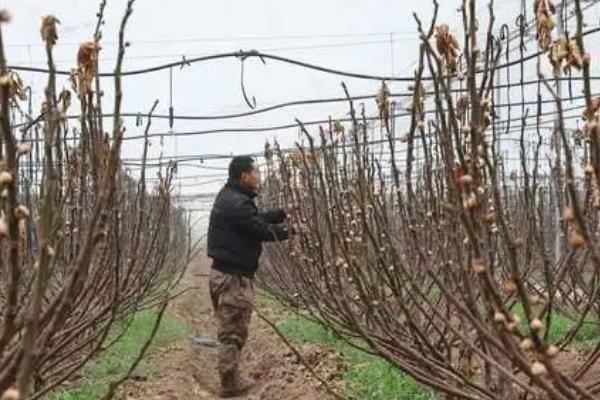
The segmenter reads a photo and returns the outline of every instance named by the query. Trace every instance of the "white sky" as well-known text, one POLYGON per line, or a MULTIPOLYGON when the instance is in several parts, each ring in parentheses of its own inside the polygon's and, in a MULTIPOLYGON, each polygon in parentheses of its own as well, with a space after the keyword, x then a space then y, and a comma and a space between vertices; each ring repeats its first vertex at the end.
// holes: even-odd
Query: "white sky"
MULTIPOLYGON (((416 11, 427 24, 434 6, 427 0, 203 0, 137 0, 127 31, 127 37, 132 45, 128 49, 124 69, 131 70, 200 55, 240 50, 257 49, 333 68, 362 73, 407 75, 413 68, 419 50, 412 10, 416 11), (390 32, 395 40, 390 45, 390 32)), ((56 56, 58 68, 69 69, 74 67, 78 43, 91 38, 99 2, 87 0, 0 0, 0 4, 14 16, 4 33, 9 65, 45 66, 45 60, 39 30, 42 15, 53 14, 61 20, 56 56)), ((234 59, 226 59, 174 70, 174 114, 210 114, 248 111, 240 89, 240 62, 234 59)), ((250 59, 246 66, 246 87, 251 97, 255 96, 259 107, 292 100, 343 96, 340 77, 270 61, 264 66, 258 59, 250 59)), ((173 140, 166 139, 162 148, 158 139, 153 140, 151 158, 162 150, 166 156, 212 153, 241 153, 261 151, 266 139, 278 138, 284 145, 291 145, 297 138, 297 129, 273 133, 232 133, 178 138, 177 149, 173 140)), ((233 121, 175 121, 174 131, 187 131, 232 127, 254 127, 293 123, 295 117, 305 120, 325 119, 331 114, 343 118, 347 105, 339 104, 289 108, 233 121)), ((168 70, 147 75, 125 78, 123 112, 146 112, 156 98, 160 100, 157 113, 168 114, 169 98, 168 70)), ((113 70, 118 27, 126 2, 108 0, 103 49, 101 53, 101 71, 113 70)), ((497 26, 507 21, 512 29, 521 4, 521 0, 496 0, 497 26)), ((439 22, 448 22, 452 28, 459 28, 458 0, 441 0, 439 22)), ((344 78, 352 95, 376 94, 379 82, 344 78)), ((37 74, 22 74, 23 78, 34 87, 34 98, 43 97, 44 76, 37 74)), ((126 142, 123 157, 140 157, 142 141, 126 142)), ((221 183, 181 189, 185 194, 216 190, 221 183)), ((105 78, 106 110, 112 109, 112 81, 105 78)), ((180 170, 180 175, 214 174, 215 171, 187 167, 180 170)), ((135 127, 135 119, 127 119, 127 135, 142 134, 143 127, 135 127)), ((167 132, 167 120, 156 120, 150 132, 167 132)), ((585 16, 597 24, 600 6, 595 6, 585 16)), ((482 22, 487 21, 487 1, 478 1, 482 22)), ((225 167, 226 161, 210 161, 204 165, 225 167)), ((406 84, 393 84, 390 91, 406 90, 406 84)), ((528 16, 532 17, 533 0, 526 0, 528 16)), ((376 104, 367 102, 367 111, 374 112, 376 104)), ((68 86, 62 77, 59 84, 68 86)))

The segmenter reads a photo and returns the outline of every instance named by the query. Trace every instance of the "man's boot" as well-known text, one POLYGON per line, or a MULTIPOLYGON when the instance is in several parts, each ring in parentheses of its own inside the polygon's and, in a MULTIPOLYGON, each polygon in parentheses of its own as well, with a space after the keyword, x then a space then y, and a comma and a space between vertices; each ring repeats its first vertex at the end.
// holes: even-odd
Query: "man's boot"
POLYGON ((251 385, 247 382, 239 377, 238 373, 228 373, 221 375, 220 398, 229 398, 234 397, 243 396, 247 394, 249 390, 251 385))

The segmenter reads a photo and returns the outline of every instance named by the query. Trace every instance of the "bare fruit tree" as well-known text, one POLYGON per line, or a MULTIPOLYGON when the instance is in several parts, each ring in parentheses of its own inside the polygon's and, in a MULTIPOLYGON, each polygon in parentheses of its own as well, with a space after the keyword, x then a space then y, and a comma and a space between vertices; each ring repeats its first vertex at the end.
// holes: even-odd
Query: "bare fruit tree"
POLYGON ((352 122, 346 126, 332 119, 330 125, 311 134, 298 122, 308 144, 292 150, 267 145, 267 202, 294 210, 291 217, 298 233, 289 243, 272 246, 260 277, 265 286, 294 311, 331 329, 352 345, 387 360, 420 382, 445 394, 447 399, 595 399, 600 392, 597 362, 600 352, 598 345, 579 347, 576 342, 582 331, 592 329, 598 334, 600 255, 598 244, 599 177, 598 102, 591 94, 590 56, 585 50, 581 1, 571 1, 578 31, 569 38, 555 35, 554 6, 547 0, 534 2, 539 50, 535 55, 539 97, 532 105, 538 109, 538 128, 542 104, 554 104, 557 124, 551 133, 526 127, 527 112, 522 113, 511 152, 518 154, 508 173, 509 162, 500 150, 496 76, 510 65, 501 65, 502 45, 494 35, 494 4, 490 2, 488 27, 478 24, 476 0, 464 0, 461 9, 464 32, 462 41, 437 19, 437 2, 432 22, 426 27, 415 14, 420 38, 420 55, 407 112, 410 118, 406 134, 398 137, 390 127, 390 97, 385 83, 377 96, 378 112, 388 147, 385 159, 373 149, 372 128, 363 108, 358 110, 346 90, 352 122), (566 101, 555 91, 562 70, 581 77, 585 103, 583 110, 586 126, 576 131, 583 143, 576 147, 564 111, 566 101), (558 156, 547 165, 539 150, 551 141, 558 156), (479 43, 477 32, 485 28, 485 43, 479 43), (417 149, 420 156, 416 175, 417 149), (556 328, 567 321, 565 330, 556 328))
MULTIPOLYGON (((140 177, 128 175, 120 159, 121 146, 125 130, 121 115, 122 86, 121 70, 126 47, 125 30, 133 9, 134 0, 128 0, 119 33, 118 57, 114 72, 114 118, 107 134, 102 115, 103 95, 98 69, 98 62, 105 1, 101 3, 95 39, 81 44, 77 56, 77 66, 70 77, 71 89, 58 90, 53 48, 59 39, 57 18, 49 15, 43 19, 41 34, 47 57, 47 81, 39 117, 35 118, 24 109, 29 91, 16 73, 8 69, 3 38, 0 30, 0 385, 0 391, 30 399, 41 398, 71 377, 92 358, 113 345, 128 328, 137 311, 156 307, 159 311, 157 324, 194 250, 190 242, 187 215, 173 204, 169 191, 176 165, 164 169, 156 186, 147 188, 145 168, 151 117, 148 121, 140 177), (76 101, 82 115, 74 126, 67 118, 67 112, 76 101)), ((8 13, 2 11, 0 18, 3 25, 9 22, 8 13)), ((106 399, 113 396, 116 385, 112 385, 106 399)))

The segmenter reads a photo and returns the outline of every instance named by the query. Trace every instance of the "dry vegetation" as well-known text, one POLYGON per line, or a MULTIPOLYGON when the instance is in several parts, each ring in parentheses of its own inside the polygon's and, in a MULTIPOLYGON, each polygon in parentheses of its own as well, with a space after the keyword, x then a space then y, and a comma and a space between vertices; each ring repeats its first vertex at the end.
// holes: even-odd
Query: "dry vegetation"
MULTIPOLYGON (((59 39, 58 21, 53 15, 43 18, 41 33, 47 56, 47 83, 37 118, 26 113, 26 97, 32 91, 23 85, 18 75, 8 69, 0 31, 0 382, 0 393, 5 392, 3 399, 38 399, 74 375, 90 359, 113 344, 107 337, 114 338, 119 336, 115 328, 126 329, 136 311, 156 307, 161 314, 192 252, 185 214, 171 204, 170 189, 174 166, 165 169, 156 187, 146 188, 145 163, 148 141, 145 142, 141 176, 135 179, 126 173, 120 161, 121 144, 125 128, 121 119, 121 67, 126 47, 125 30, 134 1, 128 0, 120 28, 118 58, 114 72, 114 119, 108 122, 102 119, 103 93, 97 69, 105 2, 101 4, 94 40, 81 44, 77 56, 77 67, 70 78, 71 89, 59 90, 53 59, 53 48, 59 39), (66 119, 68 109, 75 104, 81 112, 81 118, 73 124, 66 119)), ((111 398, 119 381, 110 386, 105 398, 111 398)), ((0 16, 3 25, 9 22, 8 13, 3 12, 0 16)))
POLYGON ((598 101, 591 95, 590 58, 584 48, 581 0, 573 2, 577 30, 569 39, 555 35, 554 8, 548 0, 535 1, 540 62, 554 74, 544 76, 539 68, 539 86, 556 108, 557 123, 553 134, 556 154, 549 169, 539 153, 545 139, 540 129, 526 130, 524 122, 514 152, 519 155, 514 172, 509 174, 499 151, 499 137, 494 125, 494 76, 500 69, 499 63, 502 47, 492 35, 494 27, 493 5, 489 6, 490 21, 485 44, 477 41, 476 7, 481 2, 464 1, 461 8, 465 35, 461 43, 436 16, 427 27, 415 16, 420 34, 420 62, 415 75, 408 133, 397 139, 389 129, 389 96, 385 83, 377 99, 382 129, 387 130, 388 164, 375 152, 365 113, 348 100, 352 122, 346 126, 334 120, 317 135, 312 135, 298 122, 308 143, 290 155, 275 144, 266 145, 268 202, 296 210, 292 218, 299 234, 288 243, 271 247, 260 277, 265 285, 285 303, 308 318, 322 322, 353 345, 388 360, 419 381, 444 393, 448 399, 597 399, 600 392, 599 345, 579 346, 576 342, 587 329, 598 337, 600 258, 598 222, 600 207, 600 148, 598 124, 598 101), (574 162, 573 138, 563 119, 563 102, 554 89, 562 71, 581 75, 585 101, 585 125, 581 131, 583 164, 574 162), (422 172, 418 180, 414 175, 415 149, 420 147, 422 172), (403 162, 396 154, 402 141, 405 150, 403 162), (525 149, 533 141, 534 155, 528 159, 525 149))

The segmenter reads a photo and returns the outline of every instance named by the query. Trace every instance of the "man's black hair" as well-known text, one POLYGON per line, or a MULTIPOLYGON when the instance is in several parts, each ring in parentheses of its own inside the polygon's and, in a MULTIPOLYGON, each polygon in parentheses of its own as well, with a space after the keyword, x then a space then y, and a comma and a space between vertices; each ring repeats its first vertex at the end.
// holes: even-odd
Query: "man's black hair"
POLYGON ((237 156, 232 159, 229 165, 229 170, 228 168, 229 177, 235 180, 239 180, 243 172, 251 172, 255 167, 253 158, 248 156, 237 156))

